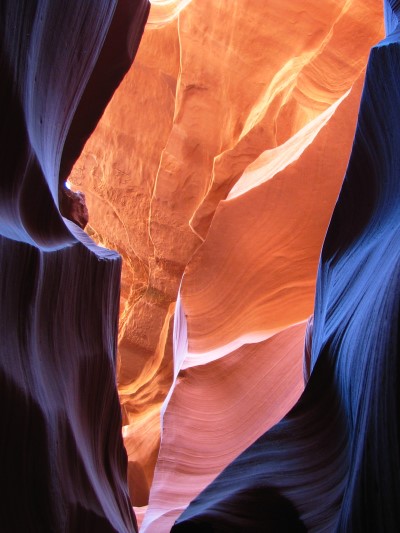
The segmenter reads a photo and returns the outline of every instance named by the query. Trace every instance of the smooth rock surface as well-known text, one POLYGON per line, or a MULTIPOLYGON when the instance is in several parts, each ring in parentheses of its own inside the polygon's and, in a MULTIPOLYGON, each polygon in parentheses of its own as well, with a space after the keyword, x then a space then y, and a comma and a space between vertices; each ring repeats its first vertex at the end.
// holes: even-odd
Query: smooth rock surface
MULTIPOLYGON (((103 0, 88 2, 4 0, 0 8, 0 99, 1 114, 0 191, 0 454, 0 530, 7 532, 101 532, 126 533, 136 531, 136 520, 129 500, 126 476, 127 459, 121 435, 121 415, 117 392, 115 370, 121 259, 117 253, 99 247, 73 222, 63 217, 59 209, 59 193, 70 170, 113 92, 132 63, 146 21, 149 4, 144 0, 134 2, 103 0)), ((64 206, 66 213, 83 227, 86 217, 83 206, 64 206)))

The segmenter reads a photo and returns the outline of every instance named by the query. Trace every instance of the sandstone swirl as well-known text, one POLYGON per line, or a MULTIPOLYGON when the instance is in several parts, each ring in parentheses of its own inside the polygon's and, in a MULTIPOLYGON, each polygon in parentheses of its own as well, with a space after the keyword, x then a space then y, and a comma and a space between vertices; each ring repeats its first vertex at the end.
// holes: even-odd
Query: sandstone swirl
POLYGON ((126 487, 126 456, 121 436, 121 419, 115 380, 115 358, 121 261, 118 254, 96 246, 76 224, 62 217, 59 208, 83 227, 86 217, 82 196, 65 193, 64 181, 113 92, 132 62, 149 11, 145 0, 132 3, 103 0, 92 2, 4 0, 0 8, 0 68, 1 144, 0 165, 2 174, 0 182, 0 399, 1 405, 0 530, 10 532, 76 532, 81 531, 132 532, 136 526, 126 487))

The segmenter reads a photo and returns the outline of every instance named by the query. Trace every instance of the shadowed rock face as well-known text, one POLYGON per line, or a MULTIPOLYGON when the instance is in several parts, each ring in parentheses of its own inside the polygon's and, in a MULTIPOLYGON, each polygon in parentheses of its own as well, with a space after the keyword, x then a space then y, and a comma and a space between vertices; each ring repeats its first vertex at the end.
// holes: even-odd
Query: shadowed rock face
MULTIPOLYGON (((121 260, 118 254, 96 246, 78 226, 61 216, 58 204, 59 190, 88 136, 95 126, 108 100, 132 62, 148 13, 148 2, 107 1, 85 2, 12 0, 2 2, 0 9, 0 104, 1 108, 0 195, 0 401, 1 449, 0 482, 2 496, 0 504, 0 530, 10 532, 133 532, 137 526, 126 488, 126 456, 121 437, 121 418, 115 382, 115 359, 121 260)), ((65 214, 83 227, 86 218, 84 206, 67 208, 65 214)))

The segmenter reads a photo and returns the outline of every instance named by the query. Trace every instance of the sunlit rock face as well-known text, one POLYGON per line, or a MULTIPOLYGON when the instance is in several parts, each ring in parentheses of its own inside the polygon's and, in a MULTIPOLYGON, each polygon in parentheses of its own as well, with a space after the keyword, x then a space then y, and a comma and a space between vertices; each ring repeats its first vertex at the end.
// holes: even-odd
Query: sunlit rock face
MULTIPOLYGON (((135 506, 147 505, 160 438, 160 408, 169 391, 170 404, 165 406, 162 423, 164 434, 144 531, 167 531, 182 510, 236 455, 283 415, 297 399, 302 387, 300 333, 313 308, 317 266, 323 239, 345 173, 352 142, 367 57, 371 46, 383 36, 382 6, 375 2, 351 1, 263 2, 190 1, 154 2, 136 61, 112 99, 70 176, 74 186, 84 190, 90 215, 88 231, 96 240, 119 251, 123 258, 122 291, 119 336, 119 389, 123 412, 125 442, 129 457, 130 493, 135 506), (242 411, 230 411, 229 428, 242 426, 243 440, 232 436, 230 453, 220 451, 218 440, 207 425, 208 414, 191 409, 202 409, 200 397, 207 398, 218 376, 237 371, 237 381, 247 365, 246 351, 263 360, 263 376, 278 353, 272 346, 278 343, 292 347, 280 363, 283 377, 293 366, 294 374, 270 400, 269 409, 246 432, 242 411), (179 311, 185 318, 186 335, 187 349, 173 355, 172 326, 178 291, 181 285, 179 311), (190 428, 209 443, 198 462, 192 458, 197 454, 186 441, 190 428), (203 388, 196 391, 185 386, 187 375, 197 384, 197 371, 203 388), (206 460, 214 452, 218 459, 206 460)), ((240 402, 239 385, 234 381, 223 391, 228 402, 240 402)), ((248 376, 247 389, 257 396, 258 373, 248 376)), ((222 412, 213 425, 225 427, 222 412)))
POLYGON ((65 201, 64 181, 113 92, 130 66, 139 43, 148 12, 148 2, 139 0, 135 2, 99 0, 95 2, 38 0, 4 0, 0 9, 0 104, 1 108, 0 195, 0 394, 1 411, 0 465, 0 530, 6 532, 131 532, 136 530, 136 521, 129 501, 126 476, 126 456, 121 435, 121 417, 115 378, 116 343, 121 260, 117 253, 98 247, 82 230, 87 218, 82 195, 69 194, 70 202, 65 201))

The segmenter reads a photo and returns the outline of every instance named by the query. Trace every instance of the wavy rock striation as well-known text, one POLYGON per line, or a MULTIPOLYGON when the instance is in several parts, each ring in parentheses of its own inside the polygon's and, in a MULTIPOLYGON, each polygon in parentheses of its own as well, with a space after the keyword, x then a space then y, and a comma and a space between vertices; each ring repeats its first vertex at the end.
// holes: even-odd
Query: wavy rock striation
POLYGON ((313 326, 309 325, 307 341, 311 374, 304 392, 296 405, 281 422, 263 435, 227 467, 191 504, 178 520, 171 531, 264 531, 267 523, 275 531, 396 531, 400 528, 399 500, 400 496, 398 347, 400 238, 399 187, 398 179, 400 130, 398 125, 400 54, 400 29, 392 24, 399 13, 398 2, 391 2, 386 6, 390 11, 387 26, 395 30, 371 50, 353 147, 344 182, 324 244, 320 264, 313 326))
MULTIPOLYGON (((65 179, 113 92, 130 66, 139 43, 148 12, 148 1, 128 1, 69 2, 6 0, 0 6, 1 142, 0 219, 0 400, 1 406, 0 529, 9 532, 76 532, 80 531, 129 532, 136 530, 136 522, 129 500, 126 483, 126 456, 121 436, 121 419, 115 380, 115 363, 121 260, 118 254, 96 246, 76 224, 63 217, 58 206, 63 204, 65 179)), ((79 208, 65 208, 69 212, 82 212, 81 225, 86 223, 83 203, 79 208)))

